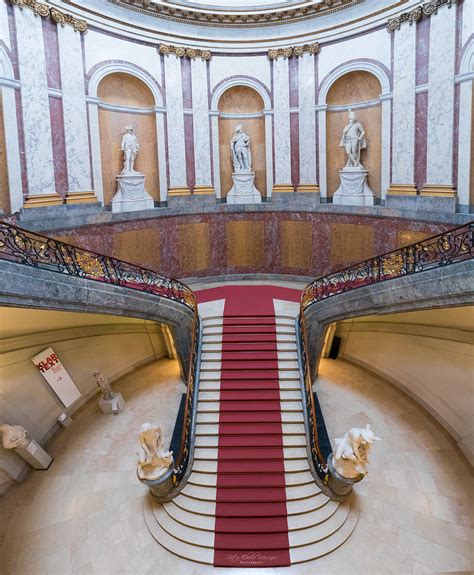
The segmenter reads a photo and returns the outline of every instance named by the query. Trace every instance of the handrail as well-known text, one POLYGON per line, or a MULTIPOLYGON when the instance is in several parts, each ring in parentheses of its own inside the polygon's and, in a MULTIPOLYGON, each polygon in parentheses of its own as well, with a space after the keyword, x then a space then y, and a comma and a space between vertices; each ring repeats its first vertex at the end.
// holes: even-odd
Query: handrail
POLYGON ((198 346, 200 323, 196 297, 190 288, 177 280, 163 276, 149 269, 108 256, 73 246, 65 242, 25 230, 5 222, 0 222, 0 259, 46 270, 53 272, 118 286, 147 293, 172 300, 192 310, 194 315, 192 341, 189 366, 187 392, 184 422, 179 454, 176 459, 172 480, 176 486, 184 475, 189 458, 195 398, 195 375, 198 362, 198 346))
POLYGON ((348 291, 435 268, 461 262, 474 257, 474 221, 427 239, 358 263, 338 271, 316 279, 305 287, 301 299, 299 316, 297 322, 299 329, 299 339, 301 347, 301 360, 304 379, 305 405, 311 433, 310 444, 313 462, 320 478, 326 483, 328 478, 327 465, 319 448, 316 414, 312 389, 312 380, 309 366, 307 332, 305 325, 305 311, 311 306, 326 299, 348 291))

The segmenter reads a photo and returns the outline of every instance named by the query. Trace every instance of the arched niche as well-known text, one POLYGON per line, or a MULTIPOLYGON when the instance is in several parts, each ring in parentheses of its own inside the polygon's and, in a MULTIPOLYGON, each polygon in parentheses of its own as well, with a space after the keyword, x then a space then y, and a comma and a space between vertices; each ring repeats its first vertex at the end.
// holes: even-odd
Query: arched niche
POLYGON ((382 91, 381 85, 377 77, 368 71, 356 70, 346 73, 335 80, 328 90, 326 99, 327 109, 327 125, 326 134, 327 156, 327 196, 332 198, 340 183, 339 171, 346 165, 347 157, 344 148, 340 147, 340 143, 343 130, 348 122, 349 108, 353 110, 366 131, 367 147, 361 154, 361 161, 365 169, 369 171, 368 183, 377 198, 381 198, 382 138, 382 104, 379 98, 382 91))
POLYGON ((235 85, 225 90, 219 99, 218 105, 219 117, 218 123, 221 197, 225 197, 233 185, 232 179, 233 167, 230 148, 230 144, 236 125, 241 124, 243 129, 251 138, 250 144, 252 157, 252 169, 255 173, 255 185, 263 196, 267 196, 266 157, 265 130, 265 120, 263 112, 265 105, 261 96, 253 87, 242 85, 235 85))
POLYGON ((104 197, 104 204, 109 205, 117 189, 115 178, 121 171, 123 167, 123 155, 120 149, 121 140, 127 126, 132 126, 139 140, 140 150, 134 168, 146 175, 145 186, 147 191, 156 201, 160 200, 159 188, 158 151, 157 132, 155 108, 156 104, 154 95, 150 89, 142 80, 135 76, 124 72, 114 72, 103 77, 97 87, 97 96, 100 100, 99 115, 100 141, 100 148, 104 197))

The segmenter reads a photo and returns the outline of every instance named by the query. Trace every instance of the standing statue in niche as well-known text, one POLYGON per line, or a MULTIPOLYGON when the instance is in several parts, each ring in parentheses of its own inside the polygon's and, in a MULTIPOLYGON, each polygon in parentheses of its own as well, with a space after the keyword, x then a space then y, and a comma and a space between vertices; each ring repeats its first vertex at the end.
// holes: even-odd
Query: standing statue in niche
POLYGON ((24 447, 30 442, 27 436, 27 432, 22 426, 16 425, 12 425, 4 424, 0 426, 0 432, 2 435, 2 444, 5 449, 14 449, 20 447, 24 447))
POLYGON ((134 128, 132 126, 128 126, 125 128, 126 132, 122 138, 121 149, 124 154, 124 166, 121 174, 131 173, 135 173, 134 167, 134 163, 140 149, 137 137, 134 132, 134 128))
POLYGON ((140 479, 151 480, 157 479, 166 473, 173 462, 173 452, 164 449, 164 443, 161 428, 151 423, 145 423, 141 426, 140 433, 140 444, 142 451, 139 458, 137 471, 140 479))
POLYGON ((367 148, 367 143, 365 135, 365 131, 360 122, 357 121, 355 113, 351 111, 349 113, 349 122, 346 126, 343 131, 340 147, 344 147, 348 157, 348 159, 345 168, 356 167, 363 169, 363 167, 360 161, 360 155, 361 149, 367 148))
POLYGON ((241 172, 251 173, 251 163, 250 140, 249 135, 242 131, 242 126, 240 124, 236 126, 234 134, 230 144, 234 171, 234 173, 241 172))
POLYGON ((336 453, 333 457, 333 466, 337 473, 343 477, 348 478, 354 478, 360 475, 364 475, 368 474, 367 465, 369 462, 368 455, 373 442, 381 439, 376 437, 370 427, 368 423, 365 428, 353 428, 348 431, 342 439, 336 439, 337 449, 336 453))
POLYGON ((97 385, 100 389, 102 394, 103 399, 108 400, 113 400, 114 394, 110 385, 110 384, 105 376, 101 374, 98 370, 93 372, 93 376, 95 377, 97 385))

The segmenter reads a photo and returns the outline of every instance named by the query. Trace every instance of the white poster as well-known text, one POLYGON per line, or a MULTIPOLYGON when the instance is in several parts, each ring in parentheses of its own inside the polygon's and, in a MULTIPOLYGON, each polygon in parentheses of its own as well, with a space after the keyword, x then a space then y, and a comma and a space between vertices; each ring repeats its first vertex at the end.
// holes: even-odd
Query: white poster
POLYGON ((42 375, 56 394, 66 408, 71 405, 82 395, 67 372, 53 349, 49 347, 32 358, 33 362, 42 375))

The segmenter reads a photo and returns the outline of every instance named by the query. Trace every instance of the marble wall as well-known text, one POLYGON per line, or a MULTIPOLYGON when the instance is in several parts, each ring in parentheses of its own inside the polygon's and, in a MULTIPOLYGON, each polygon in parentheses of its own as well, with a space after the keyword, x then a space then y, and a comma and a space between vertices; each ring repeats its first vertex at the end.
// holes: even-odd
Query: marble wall
POLYGON ((9 213, 10 209, 10 197, 9 190, 8 171, 4 122, 2 91, 2 90, 0 87, 0 212, 9 213))

